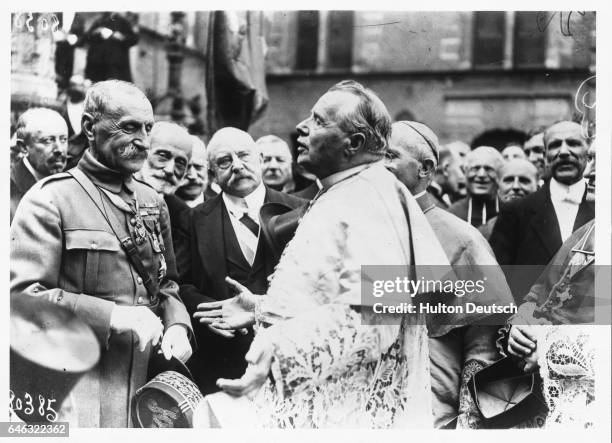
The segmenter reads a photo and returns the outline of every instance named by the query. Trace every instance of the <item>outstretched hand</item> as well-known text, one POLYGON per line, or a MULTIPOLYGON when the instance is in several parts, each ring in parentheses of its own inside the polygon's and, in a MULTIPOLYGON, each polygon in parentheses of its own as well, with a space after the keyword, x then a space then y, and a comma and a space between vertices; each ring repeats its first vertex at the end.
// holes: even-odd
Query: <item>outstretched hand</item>
POLYGON ((256 295, 252 294, 248 289, 233 279, 226 277, 225 282, 237 296, 221 301, 202 303, 197 306, 198 311, 193 314, 194 318, 198 319, 200 323, 208 325, 210 329, 217 333, 228 332, 245 328, 254 324, 255 320, 254 312, 255 308, 256 295))

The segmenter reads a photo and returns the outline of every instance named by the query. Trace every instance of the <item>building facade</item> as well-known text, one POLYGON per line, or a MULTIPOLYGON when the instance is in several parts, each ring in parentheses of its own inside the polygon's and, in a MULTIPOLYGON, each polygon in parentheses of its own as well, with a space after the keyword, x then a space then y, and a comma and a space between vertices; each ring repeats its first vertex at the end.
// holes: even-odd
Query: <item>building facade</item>
POLYGON ((254 136, 272 133, 288 138, 297 123, 308 116, 315 99, 340 80, 352 78, 377 91, 393 116, 407 115, 430 126, 444 142, 461 140, 469 143, 485 130, 510 129, 526 132, 537 126, 548 125, 555 121, 574 117, 582 111, 574 106, 574 98, 581 83, 594 74, 595 46, 595 12, 449 12, 287 11, 267 13, 269 26, 266 38, 269 47, 267 59, 267 82, 270 104, 266 114, 250 128, 254 136))

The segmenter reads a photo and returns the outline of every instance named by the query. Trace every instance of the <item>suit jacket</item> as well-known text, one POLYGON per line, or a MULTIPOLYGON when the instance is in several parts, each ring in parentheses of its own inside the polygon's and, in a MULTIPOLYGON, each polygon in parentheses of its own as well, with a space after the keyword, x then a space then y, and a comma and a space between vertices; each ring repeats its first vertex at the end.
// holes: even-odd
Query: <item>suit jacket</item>
POLYGON ((189 206, 182 200, 178 197, 173 194, 168 195, 164 195, 164 200, 168 208, 170 218, 171 234, 174 245, 176 241, 180 217, 183 212, 184 211, 189 209, 189 206))
MULTIPOLYGON (((490 242, 498 262, 502 266, 513 265, 505 269, 506 274, 515 298, 520 303, 535 281, 562 245, 562 241, 558 222, 553 204, 551 200, 549 181, 542 188, 520 200, 503 205, 490 238, 490 242)), ((586 202, 586 189, 573 226, 573 232, 595 217, 594 202, 586 202)))
MULTIPOLYGON (((183 213, 179 221, 175 247, 181 292, 181 296, 191 316, 196 310, 199 303, 228 299, 234 296, 224 282, 225 277, 230 275, 255 293, 264 293, 267 289, 267 276, 273 272, 275 264, 261 235, 252 268, 248 263, 242 253, 221 194, 183 213)), ((197 384, 204 393, 209 393, 217 390, 215 383, 219 377, 230 378, 239 378, 243 374, 246 364, 244 358, 252 340, 252 331, 246 336, 237 335, 234 339, 223 338, 213 333, 205 326, 192 319, 198 348, 188 363, 197 384)), ((296 208, 306 203, 304 200, 267 188, 264 202, 273 202, 282 203, 292 208, 296 208)))
POLYGON ((35 178, 25 165, 22 157, 11 169, 10 174, 10 222, 12 222, 17 207, 23 196, 36 182, 35 178))

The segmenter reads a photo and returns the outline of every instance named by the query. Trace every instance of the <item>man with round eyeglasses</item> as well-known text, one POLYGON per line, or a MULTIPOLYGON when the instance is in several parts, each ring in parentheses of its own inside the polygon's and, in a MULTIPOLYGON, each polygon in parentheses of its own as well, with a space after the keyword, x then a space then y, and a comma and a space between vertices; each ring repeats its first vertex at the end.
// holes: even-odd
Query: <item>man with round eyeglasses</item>
POLYGON ((262 156, 257 145, 248 133, 232 127, 225 127, 216 132, 210 140, 207 149, 209 172, 221 189, 222 193, 183 213, 180 218, 175 246, 177 265, 180 273, 181 295, 192 318, 192 322, 198 344, 198 350, 188 363, 197 384, 205 395, 219 390, 215 383, 218 378, 238 378, 246 368, 245 355, 253 339, 253 328, 236 331, 225 331, 200 322, 200 304, 228 299, 233 295, 223 280, 227 275, 256 292, 266 292, 268 285, 267 278, 272 272, 276 263, 261 236, 259 212, 265 203, 281 204, 292 210, 304 204, 304 200, 276 191, 265 186, 262 179, 262 156))

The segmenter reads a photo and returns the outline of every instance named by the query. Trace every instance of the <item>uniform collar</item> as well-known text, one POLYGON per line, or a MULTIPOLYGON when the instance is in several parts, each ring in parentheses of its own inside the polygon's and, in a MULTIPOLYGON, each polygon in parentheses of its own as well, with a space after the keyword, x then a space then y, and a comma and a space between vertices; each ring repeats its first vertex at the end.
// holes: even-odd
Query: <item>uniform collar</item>
POLYGON ((78 164, 77 167, 87 174, 94 184, 115 194, 119 194, 122 189, 123 185, 125 185, 125 189, 130 193, 134 193, 134 180, 132 176, 125 177, 117 171, 107 167, 94 158, 89 149, 87 149, 78 164))

